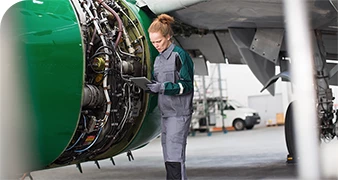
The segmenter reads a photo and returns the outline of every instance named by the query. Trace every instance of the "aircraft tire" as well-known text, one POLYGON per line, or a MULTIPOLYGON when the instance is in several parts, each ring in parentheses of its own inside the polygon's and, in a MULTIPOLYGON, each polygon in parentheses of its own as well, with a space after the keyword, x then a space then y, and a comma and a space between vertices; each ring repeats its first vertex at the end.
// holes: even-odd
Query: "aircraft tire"
MULTIPOLYGON (((291 161, 295 161, 296 159, 296 152, 294 132, 294 127, 293 123, 294 119, 293 110, 293 106, 294 102, 291 102, 288 107, 286 112, 285 121, 285 126, 284 126, 286 145, 289 153, 288 157, 292 158, 291 159, 291 161)), ((289 162, 289 159, 288 160, 289 162)))

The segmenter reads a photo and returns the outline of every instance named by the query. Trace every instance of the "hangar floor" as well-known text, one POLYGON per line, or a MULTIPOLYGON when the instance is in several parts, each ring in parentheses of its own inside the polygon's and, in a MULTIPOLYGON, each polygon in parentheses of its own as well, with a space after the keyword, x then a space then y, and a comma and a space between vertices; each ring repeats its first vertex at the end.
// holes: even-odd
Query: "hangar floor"
MULTIPOLYGON (((214 132, 210 137, 205 133, 196 133, 196 136, 188 136, 187 157, 187 162, 186 162, 188 178, 191 180, 222 179, 296 179, 296 165, 289 165, 285 163, 287 152, 284 137, 284 126, 272 127, 266 127, 261 125, 253 129, 239 132, 231 131, 225 134, 221 132, 214 132)), ((132 180, 141 179, 152 180, 165 179, 165 171, 161 151, 160 138, 157 138, 147 146, 139 150, 133 151, 134 161, 129 162, 126 153, 119 155, 114 158, 116 165, 114 167, 110 160, 99 161, 101 169, 98 169, 94 162, 82 163, 83 174, 79 173, 75 165, 59 168, 33 172, 31 174, 35 180, 64 180, 68 179, 75 180, 113 179, 120 180, 132 180)))

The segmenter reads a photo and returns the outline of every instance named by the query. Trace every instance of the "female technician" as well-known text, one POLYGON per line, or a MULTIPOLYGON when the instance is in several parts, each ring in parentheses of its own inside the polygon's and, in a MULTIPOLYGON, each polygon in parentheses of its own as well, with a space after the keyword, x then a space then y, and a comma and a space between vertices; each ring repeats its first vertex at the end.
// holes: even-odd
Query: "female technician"
POLYGON ((173 17, 165 14, 161 14, 153 21, 148 30, 151 41, 154 47, 158 50, 159 54, 155 59, 154 66, 153 78, 155 82, 146 86, 154 93, 158 93, 158 106, 161 112, 162 134, 161 136, 163 153, 167 175, 167 179, 187 179, 185 167, 185 158, 186 142, 193 109, 192 105, 193 95, 193 88, 194 66, 189 54, 172 42, 173 31, 171 25, 174 21, 173 17))

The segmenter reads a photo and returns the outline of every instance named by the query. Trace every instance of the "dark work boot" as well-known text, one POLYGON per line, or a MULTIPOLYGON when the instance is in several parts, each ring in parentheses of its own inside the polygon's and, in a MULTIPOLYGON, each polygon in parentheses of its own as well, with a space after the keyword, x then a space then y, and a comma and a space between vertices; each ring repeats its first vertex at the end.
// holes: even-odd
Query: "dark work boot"
POLYGON ((180 180, 182 179, 181 168, 181 163, 179 162, 165 162, 165 164, 167 175, 167 180, 180 180))

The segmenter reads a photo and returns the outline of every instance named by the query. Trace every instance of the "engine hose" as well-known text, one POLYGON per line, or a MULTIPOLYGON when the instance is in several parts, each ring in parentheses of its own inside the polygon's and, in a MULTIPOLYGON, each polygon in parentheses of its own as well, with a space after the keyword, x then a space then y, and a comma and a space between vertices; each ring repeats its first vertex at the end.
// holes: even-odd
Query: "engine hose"
MULTIPOLYGON (((77 145, 77 143, 80 141, 81 137, 82 139, 85 134, 85 132, 83 132, 74 144, 70 147, 65 150, 68 151, 77 145)), ((84 123, 85 129, 86 127, 86 119, 85 115, 83 115, 84 123)))
POLYGON ((97 135, 92 143, 87 147, 81 150, 76 150, 73 152, 81 153, 89 149, 95 144, 101 133, 103 128, 101 127, 97 135))
POLYGON ((91 49, 93 45, 94 39, 95 41, 95 37, 97 33, 96 27, 95 29, 94 27, 94 32, 93 32, 91 40, 89 44, 89 46, 87 52, 88 53, 90 53, 91 49))
POLYGON ((114 45, 115 49, 119 43, 122 36, 123 26, 122 20, 121 19, 117 13, 102 0, 97 0, 97 2, 103 6, 103 7, 114 15, 118 22, 118 29, 119 27, 118 33, 119 31, 117 39, 114 45))

